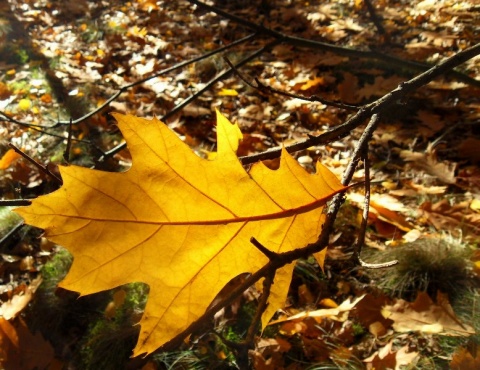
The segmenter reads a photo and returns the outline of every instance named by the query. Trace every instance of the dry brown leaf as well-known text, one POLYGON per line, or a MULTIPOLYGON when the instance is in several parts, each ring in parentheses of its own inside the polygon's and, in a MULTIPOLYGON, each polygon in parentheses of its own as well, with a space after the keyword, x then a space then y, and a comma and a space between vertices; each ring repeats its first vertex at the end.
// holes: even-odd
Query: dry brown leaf
POLYGON ((344 75, 344 80, 336 86, 340 95, 340 100, 343 102, 352 104, 354 103, 358 103, 359 100, 356 92, 358 89, 358 78, 350 72, 346 72, 342 75, 344 75))
POLYGON ((54 355, 54 351, 50 344, 45 340, 40 333, 32 334, 29 330, 24 321, 19 318, 12 321, 5 320, 4 318, 0 318, 0 367, 3 369, 21 370, 44 369, 53 361, 54 355))
POLYGON ((480 140, 475 138, 469 137, 461 142, 457 149, 458 149, 458 154, 461 158, 465 158, 472 161, 473 162, 480 162, 480 149, 479 151, 480 144, 480 140))
MULTIPOLYGON (((401 230, 407 232, 414 228, 413 227, 400 212, 406 211, 405 206, 395 198, 387 194, 373 194, 370 199, 370 203, 369 216, 374 220, 378 219, 392 225, 401 230)), ((347 199, 357 204, 359 208, 363 208, 364 196, 356 193, 348 193, 347 199)))
POLYGON ((411 166, 417 169, 421 170, 447 184, 455 184, 456 180, 455 175, 456 164, 447 161, 439 162, 434 149, 430 145, 424 153, 414 152, 407 150, 400 151, 400 155, 406 162, 411 162, 411 166))
POLYGON ((452 206, 445 198, 437 203, 425 202, 420 205, 419 212, 426 220, 438 230, 448 231, 455 235, 462 231, 464 237, 470 236, 469 234, 473 234, 472 236, 475 237, 480 234, 480 214, 477 213, 471 210, 467 201, 452 206))
POLYGON ((384 306, 382 309, 383 316, 394 321, 393 326, 394 330, 398 332, 403 332, 418 331, 431 334, 439 334, 453 336, 468 336, 474 334, 475 330, 470 326, 462 323, 456 318, 450 305, 446 300, 446 297, 440 296, 441 300, 440 304, 435 304, 426 292, 419 292, 417 298, 413 303, 400 299, 396 300, 394 304, 384 306))
POLYGON ((365 327, 371 327, 369 326, 378 322, 386 329, 390 328, 393 321, 384 317, 381 312, 381 308, 389 303, 390 303, 390 299, 384 295, 378 296, 374 296, 371 294, 366 294, 364 298, 357 304, 351 314, 353 316, 365 327))
POLYGON ((423 123, 418 127, 419 132, 425 137, 430 137, 441 130, 445 126, 445 122, 440 115, 432 113, 431 111, 425 110, 420 110, 417 114, 418 119, 423 123))
POLYGON ((450 363, 450 370, 476 370, 480 369, 480 350, 476 349, 476 354, 474 355, 466 348, 463 347, 455 352, 450 363))
POLYGON ((356 305, 359 302, 366 296, 362 295, 354 300, 347 299, 336 308, 322 309, 317 310, 313 311, 305 311, 289 317, 273 321, 268 324, 271 325, 289 321, 296 321, 301 320, 308 317, 320 318, 321 317, 327 317, 333 320, 342 322, 346 320, 348 316, 348 312, 352 310, 356 305))
POLYGON ((410 364, 418 355, 418 352, 408 352, 408 346, 404 346, 397 351, 392 351, 393 341, 390 341, 386 346, 382 348, 367 359, 363 360, 363 362, 367 363, 367 369, 382 370, 392 369, 399 370, 401 366, 410 364))
POLYGON ((389 92, 397 87, 401 83, 405 81, 405 79, 400 77, 396 76, 385 78, 382 76, 377 76, 374 83, 366 85, 358 91, 359 98, 369 99, 373 96, 381 96, 389 92))
POLYGON ((0 307, 0 316, 6 320, 10 320, 16 317, 28 304, 31 300, 34 293, 42 281, 41 275, 37 277, 37 278, 33 280, 29 286, 26 286, 24 291, 19 294, 15 294, 11 299, 3 303, 0 307))
POLYGON ((420 194, 431 194, 435 195, 444 194, 447 189, 447 186, 426 186, 421 184, 417 184, 411 181, 408 181, 403 184, 409 188, 389 190, 389 194, 397 196, 416 196, 420 194))

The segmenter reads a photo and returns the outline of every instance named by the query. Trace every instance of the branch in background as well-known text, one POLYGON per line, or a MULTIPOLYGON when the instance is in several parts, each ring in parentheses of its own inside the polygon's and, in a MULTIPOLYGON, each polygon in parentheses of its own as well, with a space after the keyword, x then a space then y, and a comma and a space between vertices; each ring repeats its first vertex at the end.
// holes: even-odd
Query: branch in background
POLYGON ((57 183, 57 184, 62 185, 63 182, 62 179, 50 171, 46 165, 43 165, 36 161, 13 144, 9 143, 9 146, 16 152, 34 165, 42 172, 54 179, 57 183))
POLYGON ((85 121, 101 111, 120 96, 124 92, 133 87, 141 84, 147 81, 173 71, 202 60, 251 40, 257 36, 256 34, 250 34, 250 35, 235 41, 225 46, 219 48, 195 58, 178 63, 159 72, 129 84, 122 87, 114 94, 102 104, 92 111, 81 117, 71 121, 59 121, 54 124, 49 126, 39 125, 34 125, 29 123, 25 123, 15 119, 9 115, 0 111, 0 115, 4 117, 5 121, 14 123, 26 127, 32 128, 37 131, 56 137, 63 138, 65 137, 57 135, 38 129, 41 128, 55 128, 62 125, 68 125, 70 124, 75 125, 84 121, 85 121))
MULTIPOLYGON (((184 100, 176 106, 170 111, 166 114, 159 119, 164 122, 174 114, 196 99, 207 90, 211 88, 214 84, 223 79, 229 75, 233 73, 233 69, 229 68, 229 69, 219 74, 212 79, 207 83, 203 87, 188 98, 184 100)), ((282 41, 276 40, 269 43, 256 51, 235 64, 235 68, 239 68, 250 61, 254 59, 267 50, 273 47, 282 41)), ((102 159, 110 157, 126 147, 126 143, 125 142, 113 148, 105 153, 102 159)))
POLYGON ((8 207, 15 206, 13 207, 20 206, 27 206, 31 205, 31 200, 25 199, 14 199, 12 200, 0 200, 0 207, 8 207))
POLYGON ((379 17, 377 15, 375 11, 375 9, 371 1, 372 0, 364 0, 364 3, 370 15, 370 17, 372 21, 377 29, 378 33, 382 35, 386 35, 386 32, 379 17))
MULTIPOLYGON (((348 57, 373 59, 385 62, 391 67, 406 68, 417 72, 427 70, 433 66, 423 63, 405 60, 399 58, 374 51, 368 51, 358 50, 337 46, 331 44, 293 36, 289 36, 249 21, 220 9, 197 0, 187 0, 191 3, 215 13, 258 32, 258 33, 282 40, 282 42, 295 46, 321 50, 348 57)), ((452 77, 458 80, 476 87, 480 87, 480 81, 461 73, 451 69, 446 71, 448 76, 452 77)))
POLYGON ((319 102, 325 105, 332 106, 342 109, 349 110, 357 110, 360 108, 358 106, 350 105, 334 101, 330 101, 314 95, 307 97, 300 95, 294 94, 284 91, 273 88, 262 83, 256 78, 255 79, 256 85, 252 84, 245 76, 238 71, 238 70, 227 57, 223 57, 225 61, 239 78, 252 88, 259 91, 261 93, 267 94, 272 93, 285 96, 287 97, 299 99, 310 102, 319 102))
MULTIPOLYGON (((4 116, 4 119, 0 119, 0 121, 6 122, 10 122, 18 125, 24 127, 28 128, 34 131, 54 137, 64 139, 64 136, 49 132, 44 129, 56 128, 56 124, 50 126, 27 123, 17 120, 4 112, 0 111, 0 116, 4 116)), ((72 141, 85 143, 87 144, 91 144, 91 142, 86 140, 81 140, 72 138, 72 141)))
MULTIPOLYGON (((330 141, 344 137, 352 130, 359 126, 372 115, 385 110, 403 100, 404 97, 455 67, 480 54, 480 43, 452 56, 425 72, 417 76, 406 82, 402 83, 394 90, 373 102, 364 106, 353 116, 344 123, 323 134, 316 136, 311 136, 307 139, 285 147, 286 150, 290 153, 306 149, 312 146, 324 144, 330 141)), ((264 152, 239 158, 244 165, 267 159, 273 159, 279 157, 282 149, 280 147, 267 150, 264 152)))
POLYGON ((2 237, 0 240, 0 251, 4 252, 3 251, 3 247, 16 233, 20 231, 23 226, 25 226, 24 222, 22 221, 21 221, 18 223, 12 228, 4 235, 2 237))
MULTIPOLYGON (((364 171, 365 185, 364 206, 360 228, 357 238, 353 246, 353 260, 357 263, 361 262, 360 256, 362 247, 363 247, 365 240, 366 231, 368 223, 368 218, 369 212, 371 191, 370 182, 370 165, 368 157, 368 148, 365 148, 363 155, 364 171)), ((369 125, 370 126, 374 125, 376 120, 378 120, 378 115, 373 115, 369 125)), ((367 128, 365 131, 367 131, 368 127, 367 128)))

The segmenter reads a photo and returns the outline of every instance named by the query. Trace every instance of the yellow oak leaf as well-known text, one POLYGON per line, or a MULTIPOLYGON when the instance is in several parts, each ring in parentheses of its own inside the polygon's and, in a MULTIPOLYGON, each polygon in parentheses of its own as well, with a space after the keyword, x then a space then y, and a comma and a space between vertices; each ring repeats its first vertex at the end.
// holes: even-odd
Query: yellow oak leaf
MULTIPOLYGON (((273 252, 283 252, 299 248, 316 241, 324 220, 322 209, 329 197, 345 189, 334 174, 318 162, 315 175, 309 174, 283 149, 279 170, 271 170, 261 163, 255 164, 247 173, 235 154, 242 136, 239 128, 217 112, 217 154, 213 160, 201 159, 165 125, 156 119, 148 120, 128 115, 114 114, 132 155, 133 166, 125 173, 111 173, 74 166, 60 167, 63 185, 59 190, 34 200, 31 206, 16 209, 27 223, 44 229, 48 239, 67 248, 74 256, 73 265, 60 286, 84 295, 110 289, 131 282, 145 282, 150 288, 146 309, 140 323, 142 329, 133 356, 152 352, 183 331, 203 313, 218 293, 233 277, 245 272, 254 272, 267 263, 268 259, 248 241, 253 237, 273 252)), ((276 310, 284 304, 293 271, 293 263, 277 271, 269 302, 269 307, 262 320, 264 326, 276 310)))

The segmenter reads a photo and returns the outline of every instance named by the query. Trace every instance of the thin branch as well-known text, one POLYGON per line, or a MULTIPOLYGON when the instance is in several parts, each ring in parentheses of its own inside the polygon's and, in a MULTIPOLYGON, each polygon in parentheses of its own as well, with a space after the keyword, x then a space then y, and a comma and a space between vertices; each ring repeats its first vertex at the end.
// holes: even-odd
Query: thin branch
MULTIPOLYGON (((364 163, 365 179, 365 189, 364 206, 360 228, 358 235, 353 247, 354 251, 353 250, 352 260, 357 263, 366 268, 373 269, 378 269, 393 266, 399 263, 397 260, 390 261, 385 263, 373 264, 367 263, 362 260, 361 255, 361 251, 363 246, 365 242, 365 238, 369 212, 371 190, 370 183, 370 165, 368 157, 368 147, 365 145, 362 158, 364 163)), ((372 120, 370 121, 369 126, 371 125, 373 120, 378 120, 378 116, 376 114, 372 116, 372 120)), ((370 140, 372 131, 370 130, 369 140, 370 140)))
POLYGON ((386 32, 379 17, 377 15, 374 7, 371 1, 372 0, 364 0, 364 3, 369 13, 371 19, 377 29, 377 30, 381 35, 385 35, 387 33, 386 32))
MULTIPOLYGON (((318 136, 311 136, 307 139, 285 147, 286 150, 290 153, 306 149, 312 146, 324 144, 343 137, 347 135, 355 128, 359 126, 372 115, 385 110, 403 100, 407 95, 430 82, 455 67, 480 54, 480 43, 479 43, 452 56, 425 72, 417 76, 406 82, 399 84, 397 88, 373 102, 364 106, 353 116, 344 123, 318 136)), ((273 159, 279 157, 281 153, 281 148, 277 147, 264 152, 244 157, 240 157, 241 162, 245 165, 268 159, 273 159)))
POLYGON ((12 149, 34 165, 42 172, 54 179, 61 186, 63 182, 62 179, 50 171, 47 166, 41 164, 25 153, 13 144, 9 143, 9 145, 12 149))
POLYGON ((254 89, 260 91, 258 92, 266 94, 273 93, 287 97, 299 99, 310 102, 319 102, 323 104, 336 107, 341 109, 352 110, 357 111, 360 107, 358 106, 350 105, 324 99, 315 95, 308 97, 291 93, 274 88, 266 85, 260 82, 258 78, 255 78, 256 85, 247 80, 247 78, 242 74, 237 69, 231 62, 227 57, 224 57, 225 62, 232 68, 236 75, 249 86, 254 89))
MULTIPOLYGON (((201 56, 185 61, 178 63, 159 72, 129 84, 122 87, 113 95, 101 105, 94 110, 79 118, 73 121, 74 125, 84 121, 96 114, 115 100, 124 92, 133 87, 141 84, 154 78, 158 77, 186 66, 197 62, 246 42, 252 39, 258 35, 254 33, 233 42, 229 44, 201 55, 201 56)), ((58 124, 63 125, 70 123, 67 121, 59 121, 58 124)))
POLYGON ((255 79, 257 85, 257 89, 265 93, 273 93, 284 96, 304 100, 310 102, 319 102, 325 105, 336 107, 342 109, 353 111, 358 111, 360 108, 360 106, 341 103, 342 102, 331 101, 320 97, 316 95, 312 95, 308 97, 301 95, 290 93, 282 90, 276 89, 270 86, 264 84, 257 79, 255 79))
MULTIPOLYGON (((366 231, 368 223, 368 218, 369 212, 371 191, 370 180, 370 166, 368 156, 368 148, 365 148, 363 158, 364 167, 365 187, 364 206, 360 228, 356 241, 354 245, 354 253, 353 258, 360 262, 360 257, 361 251, 365 241, 366 231)), ((376 114, 372 116, 372 121, 378 119, 378 117, 376 114)))
POLYGON ((273 259, 277 258, 278 254, 270 250, 261 244, 256 238, 252 237, 251 236, 250 242, 262 253, 270 260, 275 260, 273 259))
POLYGON ((4 235, 2 237, 0 240, 0 251, 2 251, 3 247, 3 245, 9 241, 9 239, 13 237, 25 224, 23 221, 20 221, 4 235))
POLYGON ((271 288, 273 284, 276 271, 271 271, 265 278, 263 282, 263 288, 262 292, 257 308, 255 315, 253 318, 246 335, 245 340, 245 350, 241 359, 248 367, 248 351, 255 348, 255 336, 259 330, 262 316, 268 306, 268 301, 270 294, 271 288))
MULTIPOLYGON (((389 66, 393 66, 410 69, 414 71, 425 71, 433 67, 427 64, 405 60, 399 58, 374 51, 369 51, 357 50, 308 39, 286 35, 282 33, 229 13, 220 9, 197 0, 187 0, 191 3, 201 7, 249 28, 261 34, 280 39, 284 42, 295 46, 321 50, 334 53, 338 55, 357 58, 367 58, 387 62, 389 66)), ((480 87, 480 81, 452 69, 448 71, 447 75, 455 78, 460 81, 464 82, 473 86, 480 87)))
MULTIPOLYGON (((58 124, 48 126, 46 125, 40 125, 27 123, 20 121, 1 111, 0 112, 0 116, 2 116, 6 119, 0 120, 0 121, 13 123, 23 127, 25 127, 37 132, 61 139, 64 139, 64 136, 53 133, 44 129, 48 129, 55 128, 58 124)), ((91 144, 91 142, 87 140, 73 139, 71 141, 81 142, 91 144)))
POLYGON ((254 337, 258 330, 260 322, 261 322, 261 318, 268 305, 268 299, 270 295, 271 288, 273 284, 275 275, 275 271, 271 271, 265 278, 263 282, 263 287, 262 294, 260 298, 256 313, 253 319, 246 336, 246 343, 253 343, 254 337))
MULTIPOLYGON (((229 68, 229 69, 219 74, 207 83, 201 89, 196 92, 191 96, 184 100, 176 106, 170 111, 159 119, 164 122, 174 114, 189 104, 210 88, 216 83, 229 75, 233 73, 233 69, 229 68)), ((235 64, 235 68, 239 68, 257 57, 263 53, 267 50, 273 47, 281 42, 280 40, 276 40, 269 43, 264 46, 235 64)), ((109 157, 117 153, 126 147, 126 143, 124 142, 120 144, 106 152, 101 160, 109 157)))
MULTIPOLYGON (((251 40, 258 35, 254 33, 233 42, 229 44, 201 55, 201 56, 185 61, 178 63, 159 72, 144 78, 123 86, 102 104, 93 110, 79 118, 75 119, 71 121, 72 125, 75 125, 84 121, 85 121, 101 111, 108 106, 122 94, 132 87, 139 85, 147 81, 173 71, 202 60, 251 40)), ((70 121, 64 121, 60 120, 49 126, 31 124, 20 121, 3 112, 0 111, 0 116, 4 117, 6 122, 11 122, 26 127, 28 127, 51 136, 61 138, 63 139, 64 137, 40 129, 42 128, 55 128, 62 125, 69 125, 70 121)), ((80 140, 72 139, 75 141, 82 141, 80 140)))
POLYGON ((31 205, 32 201, 27 199, 15 199, 13 200, 0 200, 0 207, 6 207, 15 206, 13 207, 20 206, 27 206, 31 205))
POLYGON ((70 119, 70 122, 68 130, 67 144, 64 151, 63 156, 64 159, 67 164, 70 162, 70 154, 72 139, 72 119, 70 119))

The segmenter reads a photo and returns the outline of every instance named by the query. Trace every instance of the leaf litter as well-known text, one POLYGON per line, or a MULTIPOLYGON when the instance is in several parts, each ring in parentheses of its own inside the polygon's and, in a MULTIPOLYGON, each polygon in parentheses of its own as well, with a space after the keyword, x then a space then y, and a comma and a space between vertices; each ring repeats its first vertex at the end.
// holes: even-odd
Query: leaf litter
MULTIPOLYGON (((8 62, 4 79, 6 112, 26 122, 43 123, 80 116, 106 99, 122 85, 218 46, 217 34, 227 42, 246 33, 231 23, 217 22, 212 14, 203 14, 197 10, 190 12, 187 3, 166 6, 150 1, 132 1, 132 12, 124 4, 81 1, 71 5, 26 2, 22 6, 11 0, 17 18, 29 27, 31 37, 37 40, 40 52, 53 64, 46 76, 59 78, 63 97, 68 96, 64 109, 41 75, 16 60, 8 62), (97 16, 97 22, 91 22, 86 14, 97 16)), ((376 191, 395 197, 404 207, 372 221, 367 237, 370 245, 380 246, 387 251, 402 245, 405 231, 394 220, 400 218, 417 229, 425 237, 476 239, 479 233, 475 222, 478 213, 470 205, 479 195, 475 152, 471 149, 478 137, 472 125, 478 117, 478 107, 472 99, 472 87, 445 80, 435 82, 416 94, 419 111, 414 109, 401 119, 394 110, 389 121, 375 133, 379 139, 372 142, 371 155, 376 164, 375 180, 393 180, 392 184, 376 186, 376 191), (401 152, 424 155, 406 166, 401 152), (437 144, 433 154, 428 149, 435 140, 437 144), (442 136, 453 124, 461 124, 442 136)), ((170 126, 206 156, 215 151, 214 121, 211 117, 212 107, 220 107, 232 121, 239 121, 243 132, 254 137, 242 150, 246 153, 254 153, 290 140, 298 140, 310 133, 319 134, 344 121, 346 114, 338 109, 276 96, 265 97, 254 93, 232 77, 218 84, 214 91, 206 93, 193 109, 179 113, 168 120, 170 126), (237 91, 238 95, 221 96, 222 91, 237 91)), ((362 63, 352 63, 348 58, 297 50, 291 46, 281 45, 273 49, 273 56, 247 67, 248 74, 280 89, 290 90, 289 80, 303 81, 304 91, 334 98, 339 94, 344 102, 359 103, 406 76, 394 73, 389 75, 362 63), (336 66, 336 74, 325 73, 323 67, 336 66)), ((473 42, 472 29, 474 22, 471 2, 424 2, 401 8, 391 1, 380 10, 390 37, 407 47, 389 50, 400 57, 435 63, 456 48, 462 48, 473 42)), ((358 1, 351 10, 344 3, 342 13, 337 4, 312 4, 290 9, 280 2, 270 10, 267 24, 307 36, 320 35, 327 40, 353 45, 377 44, 378 38, 358 1)), ((358 228, 357 208, 354 204, 348 219, 337 221, 348 226, 340 228, 328 254, 325 270, 335 288, 313 277, 311 272, 323 277, 318 269, 305 268, 299 277, 294 275, 286 308, 298 306, 299 287, 304 286, 314 298, 307 300, 314 308, 321 295, 329 295, 339 302, 365 294, 356 280, 362 281, 362 275, 347 280, 348 270, 339 263, 349 252, 350 233, 358 228)), ((144 116, 162 115, 193 88, 201 85, 208 76, 224 68, 221 60, 215 58, 204 66, 196 66, 181 73, 172 73, 157 79, 158 85, 141 84, 132 92, 123 92, 116 103, 117 111, 144 116)), ((79 142, 73 144, 73 163, 92 166, 96 145, 106 149, 120 143, 122 139, 105 110, 94 116, 89 123, 73 127, 77 139, 93 140, 93 144, 79 142)), ((18 185, 26 198, 53 191, 50 181, 35 168, 18 159, 2 172, 2 194, 9 199, 18 198, 18 185)), ((21 146, 42 162, 60 163, 58 152, 63 150, 63 139, 54 139, 11 125, 0 128, 4 137, 21 146)), ((338 174, 342 173, 359 132, 354 132, 350 141, 337 145, 322 146, 296 154, 299 158, 308 156, 313 164, 318 158, 338 174)), ((22 258, 31 253, 38 268, 49 258, 48 252, 42 255, 31 239, 20 250, 22 258)), ((313 347, 304 352, 305 358, 322 358, 317 350, 324 347, 320 338, 325 333, 317 333, 318 339, 302 341, 303 345, 313 347)), ((130 155, 124 151, 103 167, 115 171, 130 166, 130 155)), ((337 344, 340 359, 343 348, 365 359, 373 353, 357 353, 355 347, 342 347, 347 341, 337 344)), ((478 60, 465 64, 471 75, 478 75, 478 60)), ((15 273, 15 280, 33 277, 39 272, 15 273)), ((239 15, 258 14, 255 8, 246 6, 239 15)), ((248 50, 246 46, 236 54, 228 54, 229 59, 239 58, 248 50)), ((7 272, 16 271, 19 262, 7 262, 7 272)), ((281 346, 281 353, 295 353, 296 347, 281 346)), ((353 323, 349 318, 342 328, 334 329, 338 335, 353 323)), ((283 355, 274 357, 273 364, 280 364, 285 359, 283 355)), ((459 351, 461 358, 468 358, 470 352, 459 351)), ((64 126, 52 130, 63 135, 64 126)), ((6 255, 17 257, 17 249, 6 255)), ((236 320, 239 314, 229 314, 231 319, 236 320)), ((413 337, 400 340, 415 342, 413 337)), ((334 354, 335 350, 329 347, 327 352, 334 354)), ((1 155, 8 151, 2 147, 1 155)))

